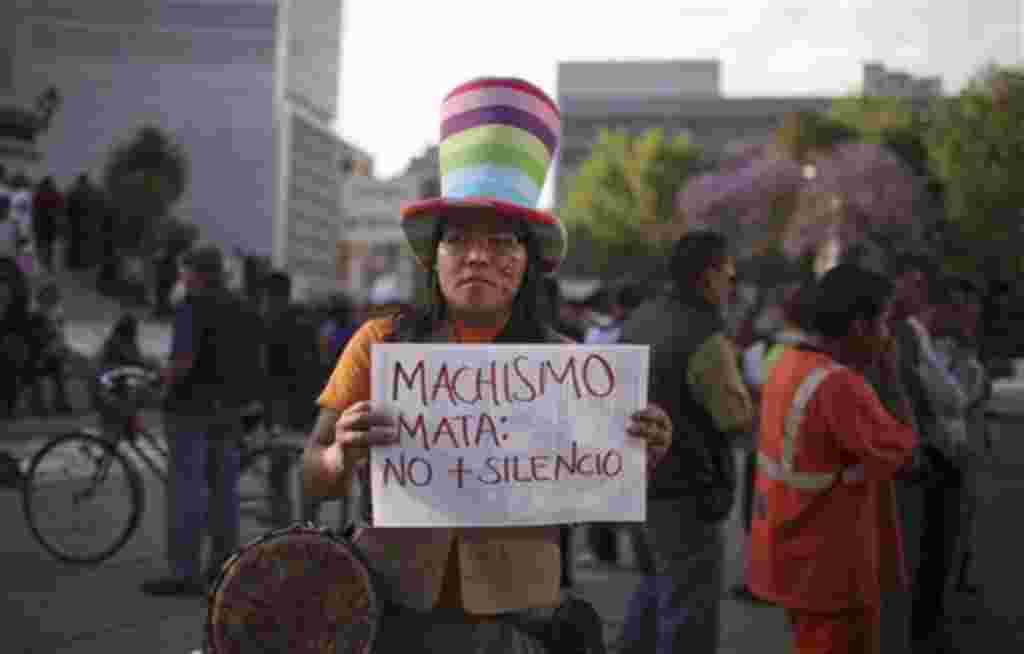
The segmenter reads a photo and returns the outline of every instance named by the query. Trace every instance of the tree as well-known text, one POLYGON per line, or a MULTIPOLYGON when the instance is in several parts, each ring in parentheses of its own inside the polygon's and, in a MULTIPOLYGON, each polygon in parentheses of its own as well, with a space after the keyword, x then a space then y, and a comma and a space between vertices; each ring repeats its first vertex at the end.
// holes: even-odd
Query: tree
POLYGON ((667 136, 662 129, 653 129, 635 137, 624 131, 603 130, 590 155, 571 180, 565 206, 560 212, 576 244, 589 244, 593 250, 588 256, 597 266, 619 257, 659 255, 685 227, 679 223, 675 205, 675 197, 688 178, 698 170, 702 159, 701 150, 683 135, 667 136))
POLYGON ((947 265, 957 271, 966 273, 981 270, 990 278, 1014 277, 1024 271, 1024 258, 1020 253, 1024 240, 1021 230, 1024 206, 1024 138, 1024 69, 989 67, 974 79, 962 93, 939 104, 927 136, 927 145, 934 170, 945 186, 945 209, 949 222, 945 227, 944 241, 947 265))
POLYGON ((184 149, 162 130, 154 126, 145 126, 131 139, 114 147, 104 172, 104 187, 112 209, 117 217, 118 246, 120 250, 136 250, 151 238, 154 231, 184 193, 188 183, 189 163, 184 149))
POLYGON ((716 172, 699 176, 690 181, 679 195, 679 209, 690 222, 707 225, 725 233, 753 256, 782 251, 789 257, 796 260, 835 238, 844 246, 865 239, 878 230, 912 228, 916 215, 919 188, 908 166, 885 146, 860 140, 857 130, 833 118, 808 112, 800 112, 788 115, 769 143, 749 146, 724 161, 716 172))

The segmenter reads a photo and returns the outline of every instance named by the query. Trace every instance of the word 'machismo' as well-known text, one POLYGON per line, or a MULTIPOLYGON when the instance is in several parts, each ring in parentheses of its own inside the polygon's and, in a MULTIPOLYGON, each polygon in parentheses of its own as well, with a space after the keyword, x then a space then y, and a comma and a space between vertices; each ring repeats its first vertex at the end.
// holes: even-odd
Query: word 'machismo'
POLYGON ((481 402, 494 405, 532 402, 543 396, 553 384, 563 385, 570 384, 577 399, 585 397, 608 398, 616 388, 615 372, 609 362, 598 353, 590 353, 578 360, 575 354, 566 357, 561 369, 549 360, 531 362, 526 356, 521 355, 501 364, 493 361, 482 367, 440 365, 436 370, 429 369, 424 361, 419 361, 411 371, 407 371, 400 360, 395 362, 392 374, 392 400, 397 401, 403 385, 406 391, 416 393, 423 407, 441 398, 455 405, 475 405, 481 402))

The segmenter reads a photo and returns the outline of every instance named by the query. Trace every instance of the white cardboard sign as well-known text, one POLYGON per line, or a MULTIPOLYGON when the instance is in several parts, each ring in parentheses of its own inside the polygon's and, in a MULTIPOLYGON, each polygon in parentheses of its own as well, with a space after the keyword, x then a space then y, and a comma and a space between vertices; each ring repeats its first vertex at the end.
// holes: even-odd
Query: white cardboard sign
POLYGON ((418 527, 518 526, 597 521, 642 521, 646 516, 645 442, 625 434, 629 415, 647 405, 649 347, 632 345, 590 346, 532 345, 375 344, 372 349, 372 405, 396 417, 401 441, 393 446, 372 448, 370 463, 374 526, 418 527))

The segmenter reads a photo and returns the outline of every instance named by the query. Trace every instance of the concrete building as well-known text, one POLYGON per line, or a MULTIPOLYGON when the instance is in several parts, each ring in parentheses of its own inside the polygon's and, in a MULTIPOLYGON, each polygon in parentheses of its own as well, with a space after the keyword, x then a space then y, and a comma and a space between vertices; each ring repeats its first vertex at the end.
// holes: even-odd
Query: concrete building
POLYGON ((942 78, 938 76, 922 77, 916 77, 903 71, 895 70, 888 70, 881 62, 866 62, 863 66, 863 94, 867 96, 881 96, 896 97, 914 100, 925 100, 941 96, 943 92, 942 85, 942 78))
POLYGON ((602 129, 625 129, 635 135, 652 128, 662 128, 669 134, 686 134, 712 157, 725 153, 730 145, 738 142, 755 143, 767 140, 785 115, 794 111, 824 111, 830 107, 831 97, 771 97, 733 98, 723 97, 720 90, 720 62, 712 60, 686 61, 560 62, 558 68, 558 100, 562 113, 562 137, 556 173, 556 198, 564 199, 568 181, 579 165, 589 156, 590 150, 602 129))
POLYGON ((37 145, 42 158, 38 166, 65 186, 84 170, 99 182, 110 148, 148 123, 169 132, 188 152, 191 166, 190 185, 176 212, 200 226, 204 236, 227 250, 270 257, 274 266, 293 273, 297 297, 330 290, 335 284, 335 246, 340 215, 340 141, 330 126, 337 114, 342 0, 92 0, 13 0, 0 8, 0 39, 15 46, 0 53, 0 91, 26 107, 45 86, 56 84, 63 98, 63 107, 37 145))

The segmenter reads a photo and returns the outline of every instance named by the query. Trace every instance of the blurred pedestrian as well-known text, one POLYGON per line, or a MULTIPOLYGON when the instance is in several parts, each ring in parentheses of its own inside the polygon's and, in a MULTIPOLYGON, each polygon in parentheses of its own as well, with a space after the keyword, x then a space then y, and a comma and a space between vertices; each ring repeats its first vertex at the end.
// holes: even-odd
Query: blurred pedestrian
POLYGON ((117 208, 108 203, 105 194, 97 192, 94 197, 94 210, 98 212, 98 230, 95 234, 99 268, 96 280, 96 289, 104 295, 125 300, 129 299, 124 275, 127 258, 120 257, 120 224, 122 219, 117 208))
POLYGON ((238 548, 240 520, 238 490, 240 455, 237 445, 241 409, 258 398, 259 388, 252 382, 259 377, 260 343, 253 329, 259 318, 225 288, 223 256, 215 246, 200 246, 183 256, 182 276, 188 294, 175 312, 170 359, 162 374, 168 387, 165 402, 165 420, 169 451, 167 541, 170 575, 145 582, 141 589, 149 595, 202 595, 207 581, 218 569, 222 561, 238 548), (212 540, 211 557, 204 572, 201 556, 203 533, 208 530, 212 540))
POLYGON ((325 318, 321 323, 320 332, 321 363, 332 370, 345 346, 358 327, 352 301, 343 294, 336 294, 330 298, 325 318))
POLYGON ((154 303, 153 318, 162 319, 174 314, 171 302, 171 292, 176 282, 178 271, 178 259, 183 249, 169 239, 159 250, 156 255, 154 265, 155 280, 154 289, 154 303))
MULTIPOLYGON (((594 325, 586 330, 584 344, 590 345, 613 344, 619 342, 623 326, 630 313, 647 299, 644 287, 637 282, 621 282, 613 288, 606 291, 604 312, 608 320, 602 324, 594 325)), ((602 563, 617 565, 621 562, 619 543, 620 525, 612 523, 596 523, 586 526, 587 540, 590 549, 576 562, 586 564, 591 556, 602 563)), ((630 540, 636 561, 636 568, 647 574, 653 574, 654 566, 651 551, 641 524, 630 524, 625 528, 630 540)))
POLYGON ((93 187, 87 173, 82 172, 77 178, 74 185, 67 195, 66 202, 67 236, 66 265, 69 270, 78 270, 91 267, 94 262, 91 250, 91 235, 98 231, 99 214, 97 204, 97 192, 93 187))
POLYGON ((32 325, 30 319, 30 294, 27 280, 14 260, 9 258, 0 258, 0 419, 11 419, 17 410, 20 392, 29 376, 31 360, 32 325))
POLYGON ((98 367, 102 370, 124 366, 136 366, 151 369, 159 369, 159 361, 152 357, 144 354, 139 339, 139 320, 133 313, 125 312, 115 323, 101 347, 97 360, 98 367))
MULTIPOLYGON (((757 448, 761 399, 764 387, 776 363, 787 350, 811 339, 813 310, 817 288, 817 280, 811 277, 800 284, 794 284, 787 291, 781 306, 781 327, 748 347, 743 354, 743 376, 754 402, 756 416, 750 440, 744 456, 743 469, 742 517, 744 529, 749 537, 752 528, 757 462, 757 448)), ((732 586, 730 593, 734 598, 743 601, 760 601, 751 591, 745 579, 732 586)))
POLYGON ((545 315, 549 317, 550 323, 557 331, 575 342, 582 342, 585 335, 584 329, 576 319, 575 305, 568 302, 561 290, 558 280, 554 277, 546 277, 543 281, 543 302, 545 315))
POLYGON ((930 653, 952 651, 951 635, 946 627, 946 586, 951 573, 952 554, 947 532, 956 531, 956 514, 947 510, 951 502, 958 502, 958 494, 963 485, 963 474, 958 464, 960 448, 956 442, 956 431, 950 431, 947 416, 960 414, 966 408, 966 397, 958 382, 937 354, 932 335, 935 328, 932 288, 938 278, 938 267, 930 257, 914 253, 902 253, 890 262, 889 275, 895 286, 891 328, 898 345, 901 379, 912 404, 920 441, 915 457, 915 475, 897 484, 910 565, 912 585, 909 614, 909 639, 915 652, 930 653))
POLYGON ((722 524, 733 506, 736 486, 736 463, 732 444, 737 436, 750 430, 753 413, 752 401, 739 373, 736 349, 725 333, 724 311, 736 293, 736 266, 726 238, 711 231, 693 231, 678 240, 669 263, 674 290, 638 307, 625 322, 620 342, 650 345, 650 400, 666 409, 678 431, 667 457, 649 479, 646 530, 654 561, 654 574, 645 575, 630 600, 622 636, 622 653, 716 652, 719 641, 719 610, 724 560, 724 536, 722 524))
POLYGON ((33 190, 29 178, 22 173, 18 173, 11 182, 10 199, 10 216, 18 226, 19 236, 18 251, 16 257, 18 265, 31 285, 40 273, 33 228, 33 190))
POLYGON ((31 359, 28 383, 34 412, 38 415, 43 416, 49 413, 44 396, 44 382, 50 379, 54 388, 53 410, 61 415, 71 413, 72 409, 68 399, 66 388, 66 368, 69 350, 64 333, 65 320, 60 289, 54 281, 47 281, 40 286, 36 293, 36 307, 30 314, 32 338, 31 343, 31 359))
POLYGON ((268 275, 264 283, 263 325, 264 366, 266 375, 265 402, 267 423, 273 427, 307 431, 315 414, 315 405, 310 399, 320 368, 319 327, 312 312, 292 301, 292 281, 290 276, 281 270, 268 275))
POLYGON ((54 245, 60 232, 60 228, 64 205, 63 197, 57 188, 52 177, 47 175, 40 183, 33 198, 32 224, 39 261, 48 274, 53 272, 54 245))
POLYGON ((19 225, 13 218, 10 211, 11 205, 10 195, 0 193, 0 257, 8 260, 16 265, 16 260, 24 240, 19 225))
POLYGON ((959 522, 959 533, 953 558, 951 583, 955 592, 977 595, 980 588, 971 581, 971 571, 974 558, 974 528, 979 496, 978 491, 980 466, 992 456, 992 444, 985 413, 986 405, 992 394, 992 381, 981 361, 978 341, 983 302, 982 295, 978 286, 966 278, 950 280, 953 297, 946 313, 936 322, 946 327, 940 332, 937 345, 949 359, 952 371, 966 394, 968 404, 965 412, 966 454, 961 516, 959 522))
POLYGON ((850 264, 839 264, 821 278, 813 316, 814 342, 803 342, 783 352, 773 368, 762 395, 756 488, 747 577, 753 593, 785 608, 794 633, 794 651, 800 654, 825 652, 873 654, 881 653, 880 618, 882 595, 906 586, 900 527, 894 499, 893 477, 910 461, 916 443, 912 407, 902 389, 897 358, 887 323, 894 288, 884 277, 850 264), (868 369, 878 369, 892 414, 863 376, 868 369))

